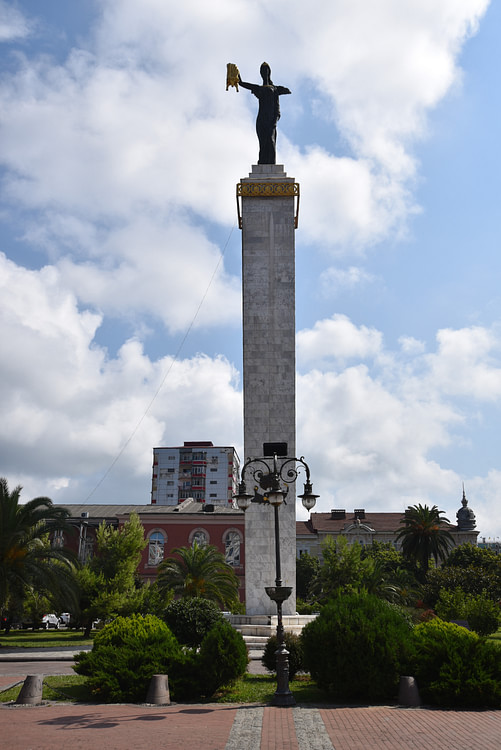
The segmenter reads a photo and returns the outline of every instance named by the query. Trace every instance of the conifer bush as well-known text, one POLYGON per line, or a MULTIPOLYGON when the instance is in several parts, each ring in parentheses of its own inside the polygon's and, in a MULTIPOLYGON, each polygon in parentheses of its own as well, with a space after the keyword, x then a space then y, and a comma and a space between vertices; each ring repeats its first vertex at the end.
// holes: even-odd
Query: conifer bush
POLYGON ((152 615, 134 615, 127 618, 120 616, 96 635, 92 651, 77 654, 75 671, 88 677, 87 684, 93 697, 103 702, 144 702, 151 678, 155 674, 168 674, 171 698, 177 701, 209 698, 215 691, 244 674, 248 663, 247 650, 242 635, 235 630, 223 618, 206 634, 199 649, 181 646, 166 624, 161 620, 152 615))
POLYGON ((233 628, 227 621, 223 620, 212 628, 203 639, 199 650, 193 649, 185 649, 180 659, 176 661, 169 676, 174 686, 176 700, 195 700, 203 698, 209 698, 222 687, 229 684, 245 673, 248 662, 247 649, 242 635, 233 628))
MULTIPOLYGON (((303 661, 303 654, 301 640, 300 636, 289 632, 285 632, 284 637, 285 646, 289 654, 288 658, 289 666, 289 678, 292 680, 298 672, 304 670, 303 661)), ((268 640, 265 647, 261 661, 264 667, 270 672, 276 673, 276 653, 278 646, 277 635, 272 635, 268 640)))
POLYGON ((221 687, 232 682, 245 673, 248 663, 248 654, 246 645, 241 633, 234 629, 227 621, 223 620, 211 629, 202 642, 199 653, 201 670, 206 682, 205 694, 208 698, 221 687))
POLYGON ((168 674, 172 665, 181 658, 181 649, 176 639, 164 622, 152 615, 133 615, 129 617, 118 617, 96 634, 92 651, 79 653, 76 657, 75 671, 88 677, 87 684, 92 695, 103 702, 139 702, 144 701, 151 678, 155 674, 168 674))
POLYGON ((322 609, 317 619, 305 626, 301 638, 303 650, 304 666, 321 690, 326 691, 331 698, 338 701, 380 701, 394 698, 397 692, 402 663, 406 656, 411 629, 410 625, 397 609, 372 594, 340 594, 322 609))
POLYGON ((496 643, 488 641, 463 627, 436 618, 429 622, 420 624, 414 628, 411 638, 409 656, 409 674, 413 674, 416 678, 422 699, 426 702, 444 707, 462 707, 466 708, 485 707, 501 708, 501 647, 496 643))
POLYGON ((199 597, 186 597, 171 602, 164 611, 163 619, 181 644, 198 647, 211 628, 224 620, 221 610, 215 602, 199 597))

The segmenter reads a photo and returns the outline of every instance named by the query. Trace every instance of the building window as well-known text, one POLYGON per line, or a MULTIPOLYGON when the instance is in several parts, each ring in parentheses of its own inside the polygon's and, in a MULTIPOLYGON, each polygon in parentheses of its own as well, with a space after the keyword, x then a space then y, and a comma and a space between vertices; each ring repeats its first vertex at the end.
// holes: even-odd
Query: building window
POLYGON ((167 471, 167 473, 172 474, 170 473, 175 473, 175 469, 173 468, 168 468, 167 471))
POLYGON ((62 530, 61 529, 57 529, 54 533, 52 541, 52 547, 58 549, 62 548, 64 546, 65 542, 64 534, 62 530))
POLYGON ((209 544, 209 536, 208 532, 204 529, 199 528, 191 532, 189 539, 190 543, 192 547, 196 542, 199 546, 205 546, 209 544))
POLYGON ((225 554, 225 559, 228 564, 235 567, 240 565, 240 556, 241 536, 239 532, 235 530, 228 530, 224 536, 225 554))
POLYGON ((217 484, 218 483, 217 480, 210 480, 210 484, 213 485, 217 484))
POLYGON ((79 555, 79 559, 82 564, 84 564, 92 559, 93 555, 94 541, 93 539, 83 539, 80 544, 79 555))
POLYGON ((157 566, 163 561, 165 544, 166 539, 163 533, 159 531, 155 531, 150 534, 148 541, 149 545, 148 550, 148 565, 157 566))

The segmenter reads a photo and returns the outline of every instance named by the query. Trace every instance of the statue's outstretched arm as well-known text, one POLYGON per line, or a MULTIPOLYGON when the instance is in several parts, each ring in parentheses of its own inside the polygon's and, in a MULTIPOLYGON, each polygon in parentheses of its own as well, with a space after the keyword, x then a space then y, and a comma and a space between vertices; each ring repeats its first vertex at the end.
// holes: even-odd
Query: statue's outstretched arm
POLYGON ((242 81, 242 80, 239 75, 239 85, 253 92, 253 93, 261 87, 257 84, 254 84, 242 81))

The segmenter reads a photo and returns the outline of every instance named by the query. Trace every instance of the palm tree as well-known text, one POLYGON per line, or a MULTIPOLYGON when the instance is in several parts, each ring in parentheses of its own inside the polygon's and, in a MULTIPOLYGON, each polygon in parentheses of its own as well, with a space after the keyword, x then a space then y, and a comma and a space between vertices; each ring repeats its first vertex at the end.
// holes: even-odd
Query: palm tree
POLYGON ((428 571, 430 555, 434 558, 436 563, 447 555, 449 549, 454 543, 453 537, 444 525, 450 521, 443 516, 436 505, 430 507, 419 504, 407 508, 405 515, 401 522, 403 526, 397 534, 396 540, 402 542, 402 550, 404 557, 419 564, 424 576, 428 571))
POLYGON ((56 507, 48 497, 38 497, 24 504, 20 504, 20 494, 22 489, 19 485, 10 493, 6 478, 0 478, 0 610, 22 603, 26 587, 30 587, 39 593, 46 593, 52 595, 71 593, 73 556, 69 551, 51 546, 48 537, 49 532, 58 529, 67 530, 66 521, 69 514, 65 509, 56 507))
POLYGON ((238 579, 230 565, 226 563, 223 554, 218 551, 216 547, 209 545, 200 545, 195 541, 192 547, 183 547, 174 549, 171 555, 159 565, 158 584, 160 591, 172 590, 175 595, 183 597, 200 597, 214 601, 223 606, 230 606, 238 600, 238 579))

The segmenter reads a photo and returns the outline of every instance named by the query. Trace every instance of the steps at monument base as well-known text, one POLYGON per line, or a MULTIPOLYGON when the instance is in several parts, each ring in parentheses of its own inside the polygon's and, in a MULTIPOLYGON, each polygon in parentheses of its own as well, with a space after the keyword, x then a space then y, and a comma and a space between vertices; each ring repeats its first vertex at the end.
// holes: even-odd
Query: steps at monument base
POLYGON ((260 660, 263 655, 264 649, 268 640, 268 636, 248 636, 244 635, 243 637, 246 645, 249 657, 252 660, 260 660))
MULTIPOLYGON (((251 659, 261 659, 266 643, 269 637, 276 634, 278 619, 276 615, 235 615, 227 614, 226 617, 235 629, 242 633, 245 642, 251 659)), ((291 615, 283 616, 282 620, 285 631, 300 634, 305 625, 315 619, 317 615, 291 615)))

